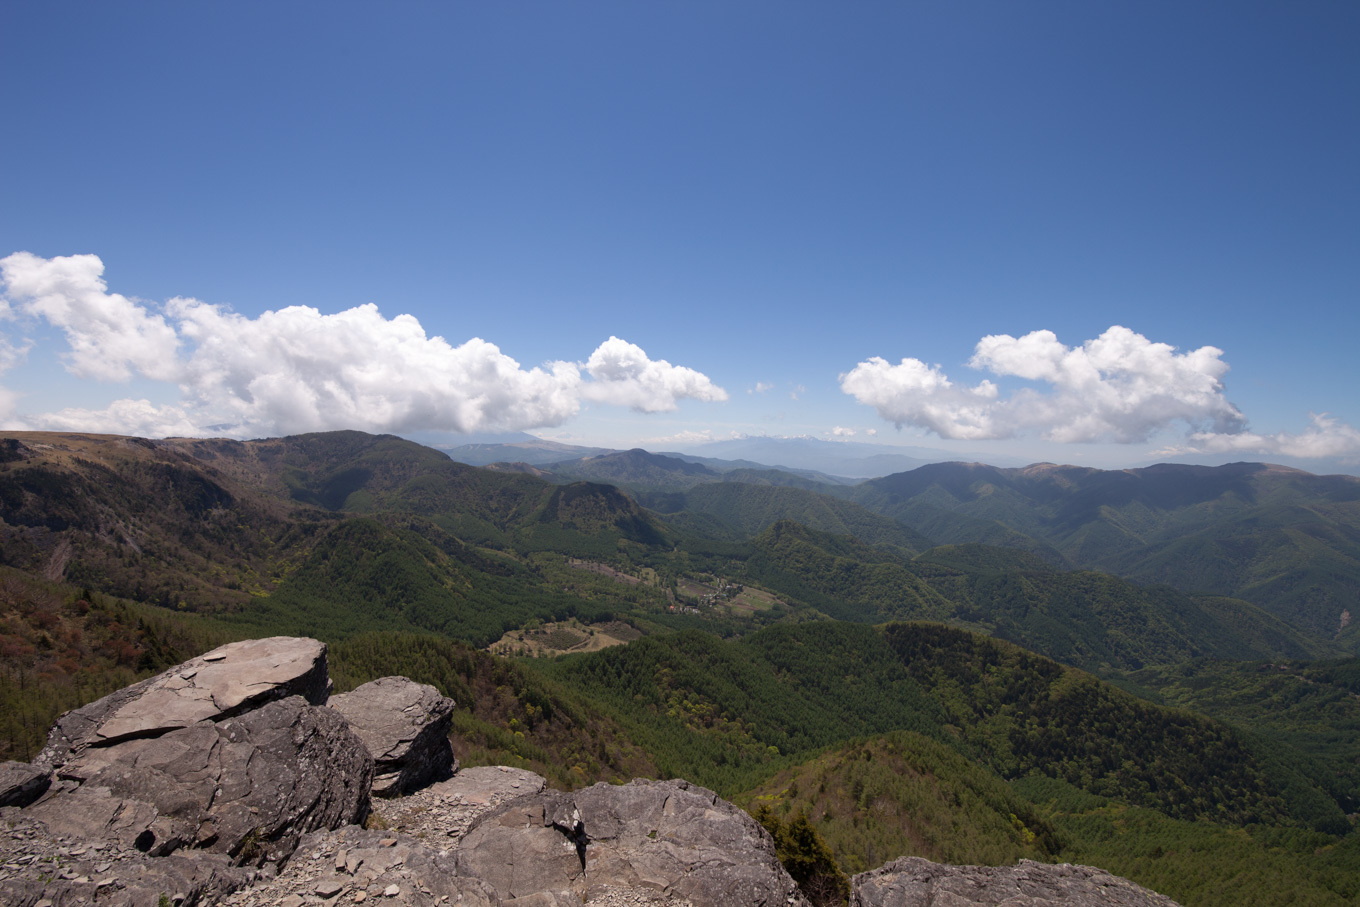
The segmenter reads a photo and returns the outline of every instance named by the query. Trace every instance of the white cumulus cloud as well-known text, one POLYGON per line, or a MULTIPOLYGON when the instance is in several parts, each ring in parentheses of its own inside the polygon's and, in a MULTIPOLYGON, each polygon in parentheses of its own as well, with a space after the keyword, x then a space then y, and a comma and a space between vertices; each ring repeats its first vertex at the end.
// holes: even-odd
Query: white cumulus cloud
POLYGON ((158 380, 176 380, 178 338, 174 329, 163 317, 120 294, 108 292, 102 276, 104 265, 97 255, 80 255, 44 259, 27 252, 17 252, 0 260, 0 282, 12 313, 44 320, 63 331, 71 349, 65 356, 70 372, 80 377, 126 382, 136 372, 158 380))
POLYGON ((946 438, 959 439, 976 439, 1006 436, 995 418, 995 387, 986 381, 974 388, 959 387, 950 382, 938 366, 928 366, 920 360, 905 358, 896 366, 878 356, 860 363, 840 378, 842 390, 860 402, 874 407, 884 419, 900 426, 909 424, 927 428, 946 438))
POLYGON ((1337 458, 1352 459, 1360 456, 1360 431, 1327 415, 1314 413, 1310 415, 1311 426, 1299 434, 1284 433, 1263 434, 1247 431, 1235 434, 1200 432, 1191 435, 1184 452, 1260 454, 1268 456, 1277 455, 1307 459, 1316 458, 1337 458))
POLYGON ((728 394, 700 372, 686 367, 673 365, 665 360, 650 360, 642 348, 612 336, 594 351, 584 365, 593 381, 581 387, 585 399, 627 406, 637 411, 650 413, 675 410, 680 399, 688 398, 714 402, 728 400, 728 394))
POLYGON ((580 373, 575 365, 563 362, 526 370, 492 344, 475 338, 455 347, 440 337, 429 337, 416 319, 405 314, 388 320, 371 304, 328 315, 310 307, 294 306, 248 318, 196 300, 174 299, 166 306, 194 350, 185 363, 183 384, 190 407, 229 424, 269 430, 312 431, 344 426, 374 431, 447 430, 460 432, 499 431, 560 424, 579 410, 580 373))
POLYGON ((984 379, 972 387, 955 384, 937 367, 907 357, 895 365, 875 356, 841 376, 842 391, 875 408, 886 421, 925 428, 944 438, 970 440, 1004 439, 1035 430, 1045 439, 1063 442, 1141 441, 1172 424, 1183 422, 1193 430, 1228 435, 1243 430, 1246 419, 1224 395, 1223 377, 1229 369, 1218 348, 1207 346, 1185 353, 1115 325, 1096 338, 1073 348, 1063 345, 1051 331, 1041 330, 1019 337, 992 334, 979 341, 969 365, 998 377, 1014 377, 1047 384, 1047 389, 1024 388, 1005 398, 992 380, 984 379))
POLYGON ((724 401, 728 394, 699 371, 650 358, 640 347, 611 336, 583 362, 557 361, 526 369, 492 343, 476 337, 456 346, 437 336, 429 336, 413 315, 386 318, 371 303, 329 315, 308 306, 292 306, 252 318, 195 299, 173 298, 159 311, 107 290, 99 257, 83 255, 45 259, 21 251, 0 260, 3 300, 12 319, 41 319, 62 329, 70 346, 66 368, 78 377, 115 382, 137 376, 176 383, 181 398, 172 405, 155 405, 146 400, 120 400, 103 410, 71 409, 29 416, 22 421, 37 427, 153 435, 182 434, 260 435, 344 428, 389 432, 427 430, 464 432, 521 430, 559 425, 576 414, 584 401, 624 405, 645 413, 674 410, 681 399, 724 401))

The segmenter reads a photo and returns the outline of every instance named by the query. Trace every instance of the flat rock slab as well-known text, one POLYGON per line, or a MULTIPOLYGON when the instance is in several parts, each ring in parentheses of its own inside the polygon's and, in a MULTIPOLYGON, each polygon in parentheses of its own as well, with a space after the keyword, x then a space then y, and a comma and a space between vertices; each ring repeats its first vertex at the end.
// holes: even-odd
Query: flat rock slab
POLYGON ((229 855, 237 864, 259 864, 288 858, 303 833, 362 821, 367 813, 373 763, 365 747, 337 713, 293 696, 218 723, 203 722, 150 739, 133 739, 114 746, 88 749, 65 766, 60 783, 23 812, 63 834, 130 847, 157 857, 189 847, 229 855))
POLYGON ((1054 865, 1022 860, 1010 867, 957 866, 938 864, 921 858, 907 857, 853 877, 850 907, 969 907, 973 905, 1003 905, 1013 907, 1176 907, 1175 901, 1097 868, 1067 864, 1054 865))
POLYGON ((47 744, 33 764, 42 770, 57 770, 87 748, 105 746, 136 738, 153 737, 206 720, 217 721, 248 711, 270 701, 298 694, 314 705, 326 702, 329 685, 324 644, 312 638, 276 637, 227 644, 157 675, 61 716, 49 733, 47 744))
POLYGON ((443 696, 433 686, 416 683, 404 677, 384 677, 365 684, 348 693, 331 696, 328 705, 342 714, 376 760, 373 795, 384 797, 398 796, 449 776, 453 769, 454 759, 448 736, 455 704, 453 700, 443 696))
POLYGON ((709 791, 682 781, 635 781, 626 785, 598 784, 572 794, 551 791, 512 800, 479 820, 460 842, 457 860, 461 872, 486 880, 502 899, 523 899, 541 893, 573 892, 587 904, 609 891, 645 890, 672 900, 685 900, 697 907, 739 907, 743 905, 807 905, 776 857, 770 836, 748 814, 709 791))

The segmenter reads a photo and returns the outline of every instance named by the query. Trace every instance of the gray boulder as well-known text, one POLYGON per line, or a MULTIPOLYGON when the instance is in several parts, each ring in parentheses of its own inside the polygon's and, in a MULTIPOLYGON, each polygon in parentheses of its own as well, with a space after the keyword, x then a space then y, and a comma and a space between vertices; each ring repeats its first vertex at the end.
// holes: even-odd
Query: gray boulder
POLYGON ((53 772, 87 749, 112 745, 130 739, 153 737, 206 720, 217 721, 244 713, 267 702, 298 694, 314 705, 324 703, 329 691, 325 645, 311 638, 276 637, 228 644, 61 716, 49 733, 47 744, 33 763, 40 770, 53 772))
POLYGON ((288 858, 300 837, 312 830, 362 822, 367 814, 373 762, 366 748, 337 713, 294 696, 217 723, 205 721, 151 738, 129 739, 117 745, 86 749, 62 767, 59 783, 24 813, 44 823, 56 833, 133 848, 156 857, 189 847, 228 855, 234 863, 256 865, 288 858))
POLYGON ((671 898, 684 898, 697 907, 743 905, 803 905, 807 904, 777 859, 771 837, 743 811, 709 791, 682 781, 635 781, 626 785, 598 784, 572 794, 550 791, 513 800, 483 818, 462 838, 458 851, 459 872, 485 880, 502 899, 534 897, 545 902, 569 903, 573 897, 589 902, 593 894, 612 889, 652 890, 671 898))
POLYGON ((327 705, 341 713, 375 759, 374 796, 395 797, 448 777, 454 769, 454 757, 448 737, 455 703, 430 685, 418 684, 404 677, 384 677, 361 686, 349 693, 332 696, 327 705))
POLYGON ((853 876, 850 907, 929 907, 947 904, 956 907, 972 905, 1024 905, 1028 907, 1059 905, 1066 907, 1176 907, 1175 901, 1097 868, 1067 864, 1054 865, 1022 860, 1009 867, 947 866, 916 857, 904 857, 872 871, 853 876))
POLYGON ((21 807, 33 802, 46 791, 50 783, 49 773, 27 763, 8 761, 0 764, 0 807, 13 806, 21 807))

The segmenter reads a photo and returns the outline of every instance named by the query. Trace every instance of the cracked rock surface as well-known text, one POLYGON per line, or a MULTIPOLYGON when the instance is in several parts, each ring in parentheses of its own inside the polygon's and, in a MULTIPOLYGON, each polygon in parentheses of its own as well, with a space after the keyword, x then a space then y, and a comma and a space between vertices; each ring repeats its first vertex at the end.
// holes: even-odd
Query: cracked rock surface
POLYGON ((24 812, 56 832, 163 856, 185 847, 228 855, 235 863, 257 863, 287 858, 303 833, 364 820, 373 765, 364 746, 335 712, 312 706, 298 696, 269 703, 242 716, 215 723, 206 721, 150 739, 133 739, 111 747, 90 748, 64 766, 50 791, 24 812))
POLYGON ((957 866, 938 864, 921 858, 906 857, 852 878, 851 907, 968 907, 972 905, 1003 905, 1007 907, 1048 907, 1053 904, 1068 907, 1176 907, 1172 900, 1105 871, 1090 867, 1067 864, 1053 865, 1024 860, 1007 867, 957 866))
POLYGON ((589 893, 587 902, 569 889, 531 891, 518 897, 502 897, 488 882, 467 874, 457 865, 457 850, 469 826, 501 806, 545 791, 545 779, 533 773, 508 767, 479 767, 462 770, 452 778, 407 797, 375 804, 374 820, 389 827, 377 831, 351 827, 304 836, 292 860, 276 878, 264 879, 225 898, 226 907, 262 907, 280 904, 368 903, 429 907, 443 904, 512 905, 523 907, 578 907, 585 902, 596 907, 694 907, 687 900, 647 887, 599 885, 589 893))
POLYGON ((493 907, 500 904, 493 891, 478 879, 460 876, 448 845, 433 846, 409 836, 351 826, 338 829, 313 832, 303 838, 285 870, 275 878, 231 894, 222 902, 229 907, 265 907, 271 905, 318 903, 363 903, 367 901, 382 905, 420 907, 451 904, 493 907))
POLYGON ((610 889, 637 890, 703 907, 723 905, 807 904, 777 859, 770 836, 749 815, 710 791, 682 781, 636 781, 620 786, 602 783, 571 794, 547 790, 532 796, 512 800, 475 822, 458 846, 459 871, 485 879, 508 904, 541 891, 590 903, 610 889))

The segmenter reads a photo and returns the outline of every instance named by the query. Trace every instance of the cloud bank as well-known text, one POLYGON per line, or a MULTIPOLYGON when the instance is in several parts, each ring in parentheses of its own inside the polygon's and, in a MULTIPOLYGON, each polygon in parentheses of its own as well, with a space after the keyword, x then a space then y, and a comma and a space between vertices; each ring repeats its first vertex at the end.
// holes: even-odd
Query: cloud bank
POLYGON ((1190 436, 1189 443, 1176 452, 1261 454, 1309 459, 1334 457, 1349 461, 1360 456, 1360 431, 1325 414, 1310 414, 1311 427, 1299 434, 1279 433, 1263 435, 1248 431, 1237 434, 1194 433, 1190 436))
MULTIPOLYGON (((293 306, 251 318, 190 298, 173 298, 160 309, 107 290, 98 255, 43 258, 21 251, 0 260, 0 319, 21 324, 44 321, 62 330, 71 349, 63 356, 68 371, 81 378, 116 382, 138 377, 177 384, 178 403, 158 406, 145 399, 123 399, 102 410, 70 409, 27 417, 11 427, 114 432, 153 436, 218 434, 252 436, 345 428, 382 432, 438 431, 467 432, 524 430, 558 425, 577 414, 585 402, 619 405, 646 413, 675 410, 681 400, 723 401, 728 394, 699 371, 650 358, 640 347, 611 336, 583 362, 557 361, 526 369, 492 343, 475 337, 458 346, 426 333, 417 319, 407 314, 387 319, 371 304, 328 315, 308 306, 293 306)), ((0 371, 24 349, 0 339, 0 371)))
POLYGON ((1208 346, 1182 353, 1166 343, 1155 342, 1118 324, 1075 348, 1063 345, 1052 331, 1038 330, 1017 338, 1006 334, 982 337, 967 365, 998 378, 1021 378, 1047 387, 1025 387, 1003 397, 999 386, 987 377, 971 387, 954 383, 940 368, 909 357, 895 365, 879 357, 870 358, 839 377, 842 390, 899 427, 914 425, 951 440, 999 440, 1034 433, 1048 441, 1137 443, 1179 424, 1187 430, 1186 444, 1174 452, 1281 454, 1302 457, 1360 455, 1360 432, 1324 416, 1314 418, 1313 426, 1304 434, 1259 435, 1248 430, 1246 417, 1226 398, 1223 378, 1229 369, 1219 348, 1208 346))

